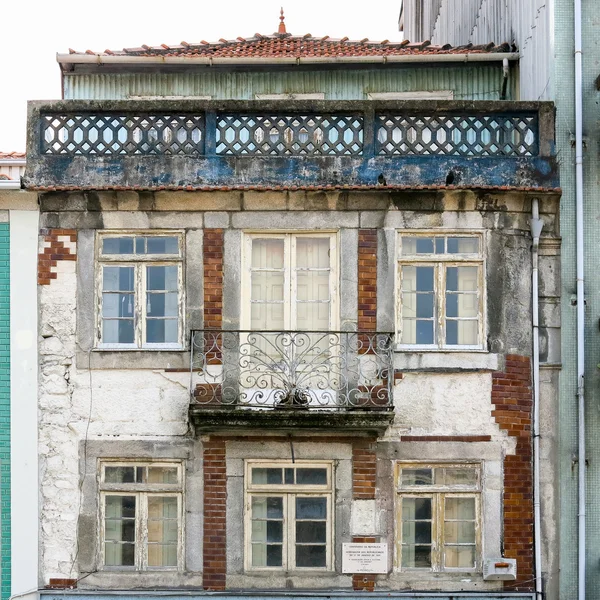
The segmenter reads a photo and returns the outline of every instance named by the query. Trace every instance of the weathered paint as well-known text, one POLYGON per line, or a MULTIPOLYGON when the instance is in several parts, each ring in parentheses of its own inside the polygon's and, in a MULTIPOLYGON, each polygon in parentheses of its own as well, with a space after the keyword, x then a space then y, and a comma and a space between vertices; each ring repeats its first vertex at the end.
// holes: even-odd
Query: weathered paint
MULTIPOLYGON (((65 85, 64 98, 69 99, 127 99, 133 96, 183 96, 188 97, 209 96, 214 99, 229 100, 233 99, 254 100, 257 94, 308 93, 324 93, 326 100, 365 100, 368 93, 453 90, 455 99, 499 100, 502 84, 502 67, 500 62, 487 65, 478 64, 455 66, 447 64, 439 67, 421 65, 409 67, 355 70, 331 70, 311 71, 301 70, 249 72, 212 69, 190 73, 150 73, 64 74, 65 85)), ((508 99, 516 99, 517 73, 513 70, 509 87, 508 99)))

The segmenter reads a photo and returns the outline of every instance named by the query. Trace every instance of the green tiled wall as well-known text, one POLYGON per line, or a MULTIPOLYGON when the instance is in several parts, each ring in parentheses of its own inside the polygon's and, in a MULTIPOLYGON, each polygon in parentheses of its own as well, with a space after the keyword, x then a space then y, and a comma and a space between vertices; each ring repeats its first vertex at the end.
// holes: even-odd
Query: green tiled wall
POLYGON ((11 516, 10 497, 11 493, 10 484, 10 319, 9 311, 10 303, 9 289, 10 285, 9 258, 9 225, 4 223, 0 225, 0 599, 5 600, 9 598, 11 590, 11 516))

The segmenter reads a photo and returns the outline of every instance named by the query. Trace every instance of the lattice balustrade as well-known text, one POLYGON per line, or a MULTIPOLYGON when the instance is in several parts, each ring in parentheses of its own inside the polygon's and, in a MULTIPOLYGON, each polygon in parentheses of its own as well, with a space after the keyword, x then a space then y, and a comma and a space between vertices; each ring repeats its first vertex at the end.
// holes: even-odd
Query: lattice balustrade
POLYGON ((201 155, 204 151, 204 115, 129 115, 108 113, 99 114, 43 115, 42 120, 42 154, 77 155, 201 155))
POLYGON ((356 115, 298 115, 294 116, 274 115, 243 115, 225 114, 218 117, 216 145, 217 154, 234 155, 361 155, 363 148, 363 117, 356 115))
POLYGON ((380 155, 448 155, 471 156, 536 156, 538 152, 538 121, 536 114, 506 115, 461 115, 453 114, 429 116, 421 115, 392 115, 386 114, 376 116, 376 153, 380 155))

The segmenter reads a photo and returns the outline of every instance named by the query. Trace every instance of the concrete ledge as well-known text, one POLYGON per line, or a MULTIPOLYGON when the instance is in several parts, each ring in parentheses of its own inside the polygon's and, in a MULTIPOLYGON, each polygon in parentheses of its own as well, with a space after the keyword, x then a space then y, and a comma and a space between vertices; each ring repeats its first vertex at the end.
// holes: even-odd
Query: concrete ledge
POLYGON ((394 368, 403 372, 416 371, 456 372, 473 371, 496 371, 501 369, 500 355, 486 352, 422 352, 396 351, 394 358, 394 368))
POLYGON ((300 429, 338 431, 347 432, 351 431, 383 433, 394 419, 393 407, 385 407, 385 410, 354 410, 336 411, 297 409, 276 409, 262 410, 242 408, 214 408, 191 403, 189 411, 190 420, 198 433, 221 431, 227 430, 231 431, 250 430, 255 432, 263 429, 270 432, 276 431, 296 431, 300 429))

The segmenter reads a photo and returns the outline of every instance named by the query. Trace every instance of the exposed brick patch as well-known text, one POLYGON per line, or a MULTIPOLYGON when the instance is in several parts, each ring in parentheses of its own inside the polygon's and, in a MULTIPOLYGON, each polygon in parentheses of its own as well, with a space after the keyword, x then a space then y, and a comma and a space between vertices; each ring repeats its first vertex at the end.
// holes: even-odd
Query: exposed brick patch
POLYGON ((223 262, 224 234, 223 229, 205 229, 203 239, 204 294, 204 329, 222 329, 223 292, 223 262))
POLYGON ((531 434, 532 416, 532 398, 530 358, 522 356, 506 355, 506 372, 494 372, 492 382, 492 402, 494 406, 492 413, 498 425, 511 436, 517 438, 516 454, 505 458, 504 469, 504 553, 506 557, 517 559, 517 582, 505 582, 505 588, 522 591, 533 591, 533 537, 532 438, 531 434))
POLYGON ((359 229, 358 252, 358 327, 359 331, 376 331, 377 327, 377 229, 359 229))
POLYGON ((486 442, 491 441, 491 435, 467 435, 445 436, 420 436, 402 435, 399 440, 406 442, 486 442))
MULTIPOLYGON (((376 574, 353 574, 352 579, 353 591, 365 591, 370 592, 374 591, 376 579, 376 574)), ((376 543, 377 539, 374 537, 353 537, 353 543, 376 543)))
POLYGON ((59 578, 49 578, 49 584, 45 586, 45 589, 72 589, 77 588, 77 579, 59 578))
POLYGON ((43 249, 38 255, 38 285, 49 285, 53 279, 56 279, 58 275, 56 268, 59 261, 76 261, 76 253, 77 231, 73 229, 41 229, 40 233, 43 243, 43 249))
POLYGON ((376 468, 377 464, 376 453, 374 447, 374 443, 366 441, 361 441, 354 444, 352 449, 353 459, 353 499, 374 499, 376 486, 376 468))
POLYGON ((204 460, 203 466, 204 476, 204 512, 203 561, 203 586, 205 590, 226 590, 226 553, 227 549, 226 532, 226 500, 227 496, 226 475, 226 441, 221 438, 212 438, 204 444, 203 452, 204 460))

